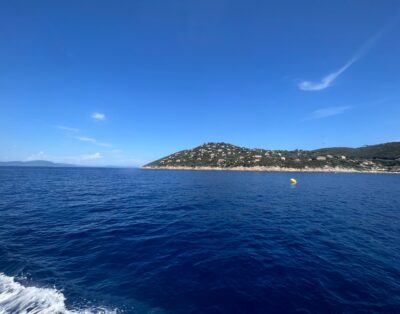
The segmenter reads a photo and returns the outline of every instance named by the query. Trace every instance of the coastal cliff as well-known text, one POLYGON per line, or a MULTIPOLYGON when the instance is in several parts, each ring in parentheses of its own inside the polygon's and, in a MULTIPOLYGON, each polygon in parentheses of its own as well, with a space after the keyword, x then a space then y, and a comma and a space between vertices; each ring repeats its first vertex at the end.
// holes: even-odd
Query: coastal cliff
POLYGON ((348 148, 344 147, 326 148, 314 150, 296 150, 290 151, 282 150, 251 149, 224 143, 214 143, 210 142, 192 149, 180 151, 145 165, 143 169, 166 169, 189 170, 223 170, 256 171, 294 171, 317 172, 373 172, 378 173, 383 172, 400 173, 400 142, 394 142, 376 145, 365 146, 358 148, 348 148))

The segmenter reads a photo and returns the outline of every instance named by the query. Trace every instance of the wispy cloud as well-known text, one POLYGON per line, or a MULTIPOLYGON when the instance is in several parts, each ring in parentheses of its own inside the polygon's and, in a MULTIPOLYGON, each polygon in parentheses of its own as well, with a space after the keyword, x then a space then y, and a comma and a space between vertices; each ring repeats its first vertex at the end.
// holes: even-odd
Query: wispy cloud
POLYGON ((375 44, 383 35, 390 28, 397 22, 397 17, 396 19, 387 24, 384 28, 366 41, 354 54, 343 66, 329 74, 328 74, 318 81, 308 81, 306 80, 299 83, 298 86, 299 89, 305 91, 318 91, 323 90, 331 86, 334 81, 342 74, 361 58, 369 52, 369 51, 375 44))
MULTIPOLYGON (((101 142, 93 138, 85 136, 74 136, 78 134, 76 134, 72 135, 75 139, 76 139, 80 141, 91 143, 100 146, 110 148, 112 147, 112 145, 108 143, 101 142)), ((69 127, 61 125, 56 125, 55 128, 73 133, 80 133, 80 129, 76 128, 69 127)), ((71 134, 68 135, 71 136, 71 135, 71 134)))
POLYGON ((103 156, 100 152, 99 152, 98 152, 91 154, 83 155, 79 157, 79 160, 84 161, 89 161, 98 160, 104 157, 103 156))
POLYGON ((332 116, 336 116, 343 113, 351 108, 350 106, 340 106, 336 107, 329 107, 318 109, 312 112, 306 120, 314 120, 331 117, 332 116))
POLYGON ((112 145, 107 143, 100 142, 95 139, 90 137, 80 136, 79 136, 74 137, 78 140, 85 142, 88 142, 99 146, 106 147, 112 147, 112 145))
POLYGON ((55 128, 62 130, 76 133, 80 131, 79 129, 65 126, 60 125, 56 125, 55 128))
POLYGON ((93 143, 94 143, 98 142, 94 139, 89 137, 80 136, 78 136, 75 138, 81 141, 93 143))
POLYGON ((341 114, 350 109, 352 107, 348 106, 338 106, 336 107, 328 107, 319 109, 312 112, 306 120, 313 120, 325 118, 341 114))
POLYGON ((120 149, 110 149, 112 150, 105 151, 105 152, 114 154, 118 154, 124 152, 120 149))
POLYGON ((334 80, 351 66, 355 61, 351 62, 349 62, 343 66, 343 67, 336 71, 330 74, 329 74, 323 78, 318 82, 304 81, 300 82, 298 86, 300 90, 307 91, 317 91, 322 90, 327 88, 332 84, 334 80))
POLYGON ((102 121, 106 119, 106 115, 104 113, 94 112, 91 116, 94 120, 98 121, 102 121))

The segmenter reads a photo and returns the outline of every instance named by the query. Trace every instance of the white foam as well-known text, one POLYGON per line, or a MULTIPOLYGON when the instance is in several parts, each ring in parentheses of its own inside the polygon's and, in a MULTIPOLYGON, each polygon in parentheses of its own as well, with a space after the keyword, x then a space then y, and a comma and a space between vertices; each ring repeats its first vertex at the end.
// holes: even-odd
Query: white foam
POLYGON ((110 310, 99 308, 89 308, 80 310, 68 310, 65 305, 65 297, 59 290, 50 288, 27 287, 15 281, 13 277, 10 277, 0 273, 0 314, 9 314, 13 313, 26 314, 75 314, 80 313, 88 314, 95 313, 99 314, 114 313, 118 312, 115 310, 110 310))

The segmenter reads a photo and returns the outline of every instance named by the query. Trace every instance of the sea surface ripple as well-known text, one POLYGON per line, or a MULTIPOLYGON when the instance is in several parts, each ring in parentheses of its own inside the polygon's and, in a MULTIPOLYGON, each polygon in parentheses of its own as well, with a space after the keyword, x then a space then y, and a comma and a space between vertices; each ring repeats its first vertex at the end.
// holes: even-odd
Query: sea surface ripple
POLYGON ((0 175, 0 313, 287 313, 400 313, 400 175, 371 174, 283 173, 206 171, 178 171, 84 168, 33 168, 1 167, 0 175), (294 175, 299 183, 295 186, 290 185, 289 180, 294 175))

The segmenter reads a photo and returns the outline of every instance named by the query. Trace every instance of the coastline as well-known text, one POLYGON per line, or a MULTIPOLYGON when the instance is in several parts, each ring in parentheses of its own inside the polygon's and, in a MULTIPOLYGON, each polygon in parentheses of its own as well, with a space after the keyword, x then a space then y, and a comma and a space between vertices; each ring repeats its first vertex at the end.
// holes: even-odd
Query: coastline
POLYGON ((292 172, 315 173, 364 173, 387 174, 400 174, 400 172, 395 172, 379 170, 360 170, 353 168, 330 167, 306 168, 272 167, 259 166, 253 167, 229 167, 225 168, 217 167, 195 167, 175 166, 153 167, 148 167, 144 166, 140 169, 149 170, 185 170, 208 171, 239 171, 262 172, 292 172))

